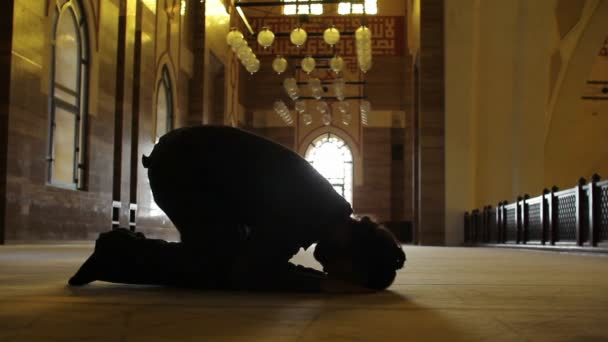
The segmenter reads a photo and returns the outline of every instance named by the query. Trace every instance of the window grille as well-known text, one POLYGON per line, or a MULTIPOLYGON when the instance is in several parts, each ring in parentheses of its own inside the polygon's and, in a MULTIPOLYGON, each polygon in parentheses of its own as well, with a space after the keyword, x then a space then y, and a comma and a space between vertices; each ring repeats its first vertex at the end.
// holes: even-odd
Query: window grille
POLYGON ((315 3, 311 4, 309 0, 282 0, 286 3, 283 7, 283 15, 323 15, 323 4, 315 3))

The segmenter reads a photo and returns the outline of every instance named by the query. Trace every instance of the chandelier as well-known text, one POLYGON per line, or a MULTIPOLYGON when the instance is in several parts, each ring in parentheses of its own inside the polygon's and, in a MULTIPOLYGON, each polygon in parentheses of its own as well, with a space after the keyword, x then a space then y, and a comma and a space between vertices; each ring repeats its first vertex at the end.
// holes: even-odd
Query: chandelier
MULTIPOLYGON (((242 33, 235 27, 231 28, 226 37, 227 44, 236 55, 246 69, 252 74, 256 73, 260 68, 260 62, 242 33)), ((359 68, 363 73, 367 73, 372 67, 372 32, 367 26, 363 25, 354 32, 356 47, 356 52, 359 68)), ((264 27, 257 35, 257 44, 265 49, 270 48, 276 40, 277 36, 268 27, 264 27)), ((333 26, 326 28, 322 34, 323 40, 335 51, 336 44, 341 40, 341 32, 333 26)), ((308 34, 302 27, 296 27, 289 35, 290 42, 299 48, 306 44, 308 34)), ((337 51, 330 61, 330 68, 337 74, 341 72, 344 66, 344 61, 337 51)), ((315 70, 316 62, 314 58, 310 56, 305 56, 301 62, 301 66, 304 71, 309 74, 315 70)), ((279 75, 287 69, 287 63, 285 59, 278 55, 272 64, 273 68, 279 75)))
POLYGON ((363 92, 365 93, 365 82, 346 82, 342 75, 345 63, 338 51, 338 44, 344 35, 355 39, 357 68, 364 74, 372 69, 372 32, 366 25, 367 20, 363 17, 362 25, 353 32, 341 32, 333 25, 326 26, 321 32, 307 32, 300 24, 300 20, 309 16, 324 15, 324 4, 337 4, 337 14, 342 15, 374 15, 378 13, 377 0, 354 0, 350 1, 322 0, 282 0, 261 3, 249 2, 236 2, 237 10, 250 34, 249 42, 237 28, 232 28, 226 38, 227 43, 243 66, 252 75, 260 71, 261 63, 248 43, 256 43, 265 50, 271 49, 277 39, 286 38, 299 50, 304 49, 309 37, 320 37, 332 49, 329 56, 318 56, 306 55, 304 51, 296 56, 285 56, 277 55, 272 62, 272 69, 279 75, 285 72, 291 61, 295 69, 299 69, 308 74, 308 82, 297 82, 297 73, 284 79, 283 87, 288 96, 293 102, 295 108, 293 112, 283 100, 274 101, 273 109, 287 125, 293 125, 300 117, 305 126, 313 123, 309 109, 304 100, 313 100, 311 108, 321 115, 321 122, 327 126, 333 124, 332 108, 326 100, 335 99, 335 112, 342 117, 338 120, 347 127, 351 122, 351 105, 347 100, 360 99, 358 110, 362 125, 366 125, 371 106, 364 96, 346 96, 345 88, 347 84, 355 84, 364 85, 363 92), (283 6, 283 15, 299 15, 298 24, 289 32, 272 32, 271 27, 263 26, 256 35, 240 7, 256 7, 258 6, 283 6), (335 73, 336 79, 330 82, 323 82, 314 76, 315 70, 319 66, 315 57, 329 60, 327 68, 335 73), (311 96, 302 97, 299 85, 308 86, 311 96), (323 96, 323 92, 328 89, 324 84, 331 85, 335 96, 323 96), (299 63, 293 60, 294 57, 299 59, 299 63), (298 117, 295 121, 292 113, 298 117))

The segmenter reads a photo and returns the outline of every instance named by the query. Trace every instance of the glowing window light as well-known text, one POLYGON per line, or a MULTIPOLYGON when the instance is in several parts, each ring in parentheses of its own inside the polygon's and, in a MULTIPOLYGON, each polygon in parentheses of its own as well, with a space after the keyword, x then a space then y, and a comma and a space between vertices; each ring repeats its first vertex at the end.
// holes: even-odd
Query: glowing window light
POLYGON ((148 8, 151 12, 156 13, 157 1, 155 0, 143 0, 143 5, 148 8))
POLYGON ((375 15, 379 12, 378 11, 377 7, 373 7, 369 8, 365 7, 367 8, 365 10, 366 14, 371 15, 375 15))
POLYGON ((344 140, 332 133, 328 133, 322 135, 314 140, 310 145, 305 154, 305 157, 318 172, 329 181, 335 191, 352 204, 353 174, 353 159, 351 150, 344 140))
POLYGON ((365 13, 370 15, 374 15, 378 13, 377 0, 365 0, 365 13))
POLYGON ((359 3, 355 4, 348 2, 340 2, 338 5, 338 15, 360 14, 364 14, 363 13, 371 15, 376 15, 378 12, 377 0, 365 0, 364 4, 359 3))
POLYGON ((362 4, 352 4, 351 10, 352 8, 352 14, 363 14, 364 12, 364 5, 362 4))
POLYGON ((310 4, 310 0, 283 0, 283 2, 288 3, 298 3, 296 4, 287 4, 283 6, 283 14, 286 15, 311 15, 309 14, 316 15, 323 15, 323 4, 310 4))
POLYGON ((316 15, 322 15, 323 13, 323 5, 321 4, 312 4, 311 7, 311 14, 316 15))
POLYGON ((341 15, 347 15, 351 13, 351 3, 345 2, 340 2, 338 6, 338 14, 341 15))
POLYGON ((207 0, 205 8, 205 15, 208 16, 228 16, 228 14, 224 5, 221 1, 222 0, 207 0))
POLYGON ((287 15, 293 15, 297 14, 297 6, 295 5, 288 5, 284 6, 284 14, 287 15))
POLYGON ((299 5, 298 8, 298 14, 303 15, 308 14, 310 13, 309 6, 310 5, 299 5))
MULTIPOLYGON (((297 12, 297 5, 284 5, 283 10, 284 15, 295 15, 297 12)), ((296 0, 282 0, 285 2, 296 2, 296 0)))
POLYGON ((186 12, 186 7, 187 5, 185 0, 181 0, 180 10, 180 14, 181 16, 185 16, 186 12))

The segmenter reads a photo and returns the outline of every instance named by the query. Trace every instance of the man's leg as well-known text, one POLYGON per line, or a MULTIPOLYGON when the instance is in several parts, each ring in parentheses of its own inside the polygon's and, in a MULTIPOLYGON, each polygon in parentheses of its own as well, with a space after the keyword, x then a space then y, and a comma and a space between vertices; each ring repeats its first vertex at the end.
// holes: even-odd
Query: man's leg
MULTIPOLYGON (((246 238, 246 231, 244 226, 235 222, 228 212, 229 204, 222 194, 221 185, 213 184, 205 180, 205 173, 195 164, 178 166, 180 162, 168 157, 163 164, 152 165, 149 169, 149 179, 155 202, 171 220, 179 232, 181 241, 193 250, 202 250, 210 257, 214 256, 227 257, 231 255, 227 250, 226 246, 234 246, 246 238)), ((160 158, 158 154, 154 156, 160 158)))
POLYGON ((229 265, 231 256, 235 254, 234 247, 247 237, 244 226, 235 223, 229 209, 230 204, 224 195, 225 189, 212 178, 209 168, 215 168, 219 165, 210 165, 205 162, 205 156, 196 151, 181 132, 173 131, 156 145, 150 157, 146 159, 144 165, 148 170, 148 176, 154 199, 157 204, 171 220, 179 232, 181 240, 190 253, 197 254, 223 265, 229 265))
POLYGON ((216 268, 210 260, 205 260, 199 255, 193 255, 190 250, 179 243, 171 243, 161 240, 146 239, 141 233, 134 233, 124 229, 120 228, 109 232, 100 234, 93 254, 69 281, 70 285, 77 286, 84 285, 96 280, 119 283, 158 285, 203 288, 216 288, 221 287, 221 270, 216 268))

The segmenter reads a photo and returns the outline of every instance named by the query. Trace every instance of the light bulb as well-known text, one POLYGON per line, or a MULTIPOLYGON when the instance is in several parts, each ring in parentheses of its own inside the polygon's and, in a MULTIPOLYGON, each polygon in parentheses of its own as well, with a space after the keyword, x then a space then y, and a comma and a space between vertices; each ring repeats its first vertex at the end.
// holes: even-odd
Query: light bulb
POLYGON ((358 42, 359 41, 371 40, 371 31, 365 26, 360 26, 355 32, 355 38, 358 42))
POLYGON ((373 64, 371 60, 371 59, 367 60, 363 60, 360 64, 360 68, 363 73, 366 73, 371 70, 373 64))
POLYGON ((370 102, 366 100, 362 100, 360 103, 360 111, 361 123, 364 125, 368 125, 368 118, 371 111, 371 106, 370 102))
POLYGON ((304 71, 308 74, 309 74, 314 70, 316 66, 316 62, 315 59, 310 56, 307 56, 307 57, 303 59, 301 63, 302 69, 304 71))
POLYGON ((304 114, 302 117, 304 124, 308 126, 308 125, 312 124, 313 120, 312 115, 310 114, 304 114))
POLYGON ((358 64, 360 69, 363 73, 367 73, 372 67, 372 45, 371 41, 372 37, 371 31, 365 26, 362 26, 357 29, 355 33, 356 41, 356 51, 358 60, 358 64))
POLYGON ((343 101, 345 98, 345 86, 346 84, 344 80, 345 79, 339 78, 334 81, 333 87, 334 85, 334 91, 335 95, 338 100, 343 101))
POLYGON ((336 74, 342 71, 344 66, 344 61, 342 57, 338 56, 334 56, 330 61, 330 66, 331 70, 335 72, 336 74))
POLYGON ((322 117, 322 121, 325 126, 327 126, 331 125, 332 119, 331 115, 329 114, 324 114, 322 117))
POLYGON ((350 113, 342 113, 342 123, 346 126, 347 126, 351 123, 352 119, 352 117, 350 113))
POLYGON ((332 46, 338 43, 340 39, 340 32, 336 28, 332 26, 332 27, 325 30, 323 34, 324 41, 329 45, 332 46))
POLYGON ((258 72, 260 68, 260 62, 257 58, 255 59, 254 59, 249 63, 245 66, 246 70, 252 74, 254 74, 258 72))
POLYGON ((238 48, 236 53, 238 58, 242 61, 249 55, 253 53, 252 49, 248 46, 246 45, 242 45, 242 46, 238 48))
POLYGON ((295 78, 286 78, 283 83, 284 88, 291 99, 295 101, 299 98, 299 90, 297 84, 297 82, 295 78))
POLYGON ((236 38, 235 38, 231 46, 232 46, 232 50, 236 53, 240 47, 248 45, 247 41, 242 38, 238 37, 236 38))
POLYGON ((309 82, 309 86, 311 89, 311 93, 314 98, 318 100, 322 99, 323 92, 323 88, 322 88, 320 79, 316 78, 310 78, 308 84, 309 82))
POLYGON ((272 67, 274 71, 278 74, 284 73, 287 68, 288 64, 287 60, 283 57, 281 56, 277 56, 274 60, 272 64, 272 67))
POLYGON ((318 101, 316 105, 316 109, 319 113, 324 114, 328 114, 329 112, 329 107, 327 103, 323 101, 318 101))
POLYGON ((290 41, 295 45, 298 47, 304 45, 307 39, 307 33, 304 29, 300 28, 296 28, 291 32, 290 37, 290 41))
POLYGON ((238 30, 235 28, 231 28, 230 32, 227 34, 226 39, 228 45, 232 47, 233 44, 235 40, 244 38, 243 34, 238 30))
POLYGON ((253 60, 257 59, 257 57, 253 52, 249 52, 251 53, 247 53, 241 60, 241 63, 244 65, 252 64, 253 60))
POLYGON ((300 100, 295 103, 295 109, 298 113, 303 114, 306 110, 306 105, 305 101, 300 100))
POLYGON ((268 27, 264 27, 258 34, 257 38, 258 44, 266 48, 270 47, 273 43, 275 39, 275 35, 274 34, 268 27))
POLYGON ((345 114, 349 113, 350 109, 350 105, 349 102, 346 102, 342 101, 338 103, 338 111, 343 114, 345 114))

